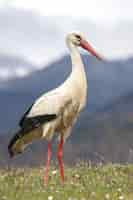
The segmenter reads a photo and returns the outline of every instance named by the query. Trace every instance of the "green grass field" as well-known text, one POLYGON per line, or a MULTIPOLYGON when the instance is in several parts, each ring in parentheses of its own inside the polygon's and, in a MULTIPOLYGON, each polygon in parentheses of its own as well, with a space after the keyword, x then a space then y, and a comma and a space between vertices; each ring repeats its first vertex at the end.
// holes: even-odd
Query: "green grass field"
POLYGON ((72 168, 68 167, 65 168, 65 185, 61 186, 58 171, 53 166, 50 172, 50 177, 48 186, 44 186, 42 177, 45 170, 36 168, 32 169, 28 168, 24 169, 16 169, 0 170, 0 200, 109 200, 107 199, 114 200, 133 200, 133 165, 127 165, 123 166, 119 165, 113 165, 109 164, 104 166, 99 166, 95 167, 89 166, 86 164, 81 164, 72 168))

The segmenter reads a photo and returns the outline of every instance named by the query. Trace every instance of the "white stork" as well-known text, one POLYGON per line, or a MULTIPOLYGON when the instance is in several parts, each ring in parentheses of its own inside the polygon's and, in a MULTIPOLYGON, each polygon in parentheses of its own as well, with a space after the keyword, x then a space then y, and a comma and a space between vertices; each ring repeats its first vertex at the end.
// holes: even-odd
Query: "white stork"
POLYGON ((72 64, 72 71, 69 77, 65 81, 65 82, 55 89, 48 92, 48 93, 44 94, 36 100, 24 114, 22 118, 19 123, 20 129, 11 140, 8 147, 10 158, 19 153, 22 153, 26 146, 32 142, 33 140, 42 138, 48 140, 48 149, 47 156, 46 169, 44 179, 44 183, 47 184, 48 182, 48 173, 50 164, 51 152, 51 140, 56 132, 59 137, 60 141, 58 146, 57 157, 58 157, 61 180, 62 184, 64 181, 64 170, 62 158, 63 150, 62 152, 64 142, 66 138, 70 135, 71 129, 73 125, 77 119, 81 110, 82 110, 86 103, 87 89, 87 83, 86 76, 83 63, 79 52, 78 47, 85 49, 101 61, 102 57, 97 53, 95 51, 82 35, 78 33, 71 33, 67 35, 66 40, 67 45, 70 51, 72 64))

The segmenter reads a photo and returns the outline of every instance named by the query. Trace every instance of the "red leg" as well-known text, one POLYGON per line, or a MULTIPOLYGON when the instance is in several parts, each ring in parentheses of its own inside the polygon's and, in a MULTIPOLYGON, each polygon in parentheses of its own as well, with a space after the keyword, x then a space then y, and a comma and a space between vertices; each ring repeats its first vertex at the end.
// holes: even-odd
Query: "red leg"
POLYGON ((60 142, 58 146, 58 150, 57 154, 59 165, 60 172, 61 178, 62 183, 64 183, 64 167, 62 158, 63 152, 63 148, 64 140, 62 135, 61 138, 60 142))
POLYGON ((44 184, 47 185, 48 183, 48 176, 50 163, 51 155, 51 144, 49 141, 48 145, 47 158, 46 166, 44 180, 44 184))

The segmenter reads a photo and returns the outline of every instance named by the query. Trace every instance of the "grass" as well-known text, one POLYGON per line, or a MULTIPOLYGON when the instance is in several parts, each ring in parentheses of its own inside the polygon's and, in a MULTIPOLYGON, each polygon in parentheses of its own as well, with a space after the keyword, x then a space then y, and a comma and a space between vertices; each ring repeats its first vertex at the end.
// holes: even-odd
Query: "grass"
POLYGON ((48 186, 43 185, 42 175, 44 170, 35 168, 31 169, 30 168, 22 169, 10 169, 0 170, 0 200, 133 200, 133 165, 114 165, 110 164, 103 166, 97 166, 93 167, 86 164, 81 164, 72 168, 68 167, 65 168, 65 172, 66 180, 64 186, 61 185, 60 182, 58 171, 55 170, 55 167, 52 167, 50 174, 50 178, 48 186))

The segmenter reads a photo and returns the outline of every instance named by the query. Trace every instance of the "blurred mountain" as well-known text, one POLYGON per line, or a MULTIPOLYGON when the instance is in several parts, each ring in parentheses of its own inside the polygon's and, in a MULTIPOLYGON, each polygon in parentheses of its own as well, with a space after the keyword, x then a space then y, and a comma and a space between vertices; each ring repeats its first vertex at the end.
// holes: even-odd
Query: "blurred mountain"
MULTIPOLYGON (((69 75, 71 71, 71 64, 69 56, 65 56, 53 63, 43 69, 30 73, 25 76, 13 76, 7 79, 3 80, 0 89, 0 97, 1 101, 0 108, 2 115, 0 115, 0 122, 1 120, 0 128, 1 132, 6 132, 10 131, 16 127, 18 121, 25 110, 38 96, 47 91, 51 89, 56 87, 64 81, 69 75)), ((82 115, 83 119, 87 115, 92 113, 109 105, 115 100, 121 96, 128 95, 126 94, 132 92, 133 88, 132 84, 133 80, 132 78, 133 68, 132 69, 133 59, 131 58, 122 61, 102 62, 97 61, 96 59, 87 55, 82 55, 84 61, 88 82, 88 93, 87 106, 82 115)), ((10 66, 11 74, 16 74, 15 70, 19 69, 19 65, 20 66, 24 65, 27 70, 29 70, 34 67, 33 65, 21 59, 13 57, 14 58, 4 56, 3 59, 1 55, 0 60, 0 70, 3 69, 4 65, 10 66)))
MULTIPOLYGON (((78 122, 74 128, 71 138, 65 145, 65 157, 67 162, 73 163, 73 160, 80 159, 91 160, 95 162, 103 161, 104 162, 109 161, 116 162, 133 162, 132 152, 133 147, 132 143, 133 139, 133 81, 132 77, 133 71, 132 64, 133 66, 133 59, 122 60, 106 62, 99 62, 94 58, 86 55, 82 55, 84 61, 88 82, 88 95, 86 108, 82 113, 78 122), (70 155, 71 151, 73 154, 70 155)), ((0 102, 1 100, 0 109, 1 113, 0 118, 0 158, 1 156, 0 166, 4 166, 10 163, 7 152, 7 144, 14 133, 20 118, 29 105, 42 93, 56 87, 64 81, 71 71, 70 56, 65 56, 42 69, 29 73, 25 76, 14 76, 6 78, 1 81, 0 94, 0 102)), ((43 157, 43 153, 46 152, 45 140, 36 145, 33 144, 24 154, 14 160, 12 164, 26 165, 31 165, 42 164, 43 157)), ((14 71, 20 66, 23 65, 30 69, 34 66, 20 58, 10 57, 5 55, 0 57, 0 71, 4 65, 10 66, 14 71)))

